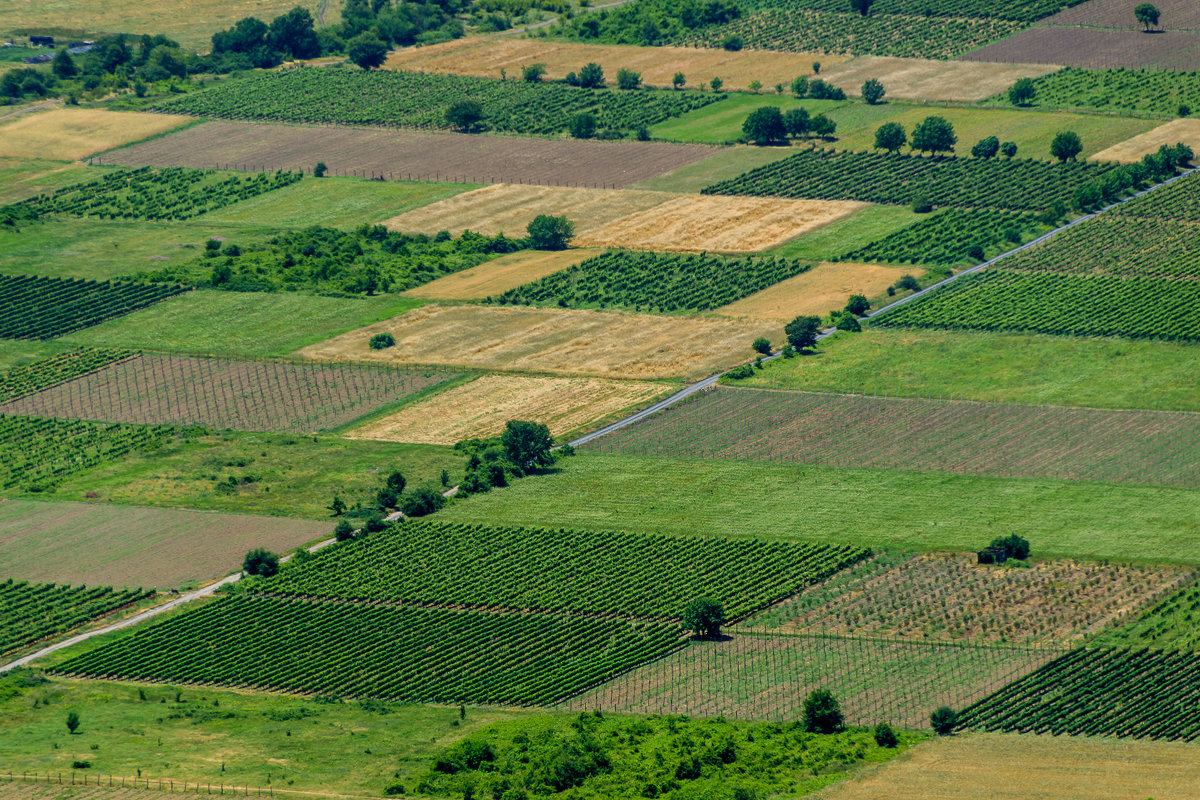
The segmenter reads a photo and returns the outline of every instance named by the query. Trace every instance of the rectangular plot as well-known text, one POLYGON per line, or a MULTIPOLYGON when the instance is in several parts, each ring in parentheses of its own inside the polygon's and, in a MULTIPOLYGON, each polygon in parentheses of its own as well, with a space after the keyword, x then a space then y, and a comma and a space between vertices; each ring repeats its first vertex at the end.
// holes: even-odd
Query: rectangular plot
POLYGON ((14 339, 48 339, 98 324, 106 320, 125 315, 185 291, 187 287, 164 284, 144 284, 64 279, 32 276, 0 276, 0 337, 14 339))

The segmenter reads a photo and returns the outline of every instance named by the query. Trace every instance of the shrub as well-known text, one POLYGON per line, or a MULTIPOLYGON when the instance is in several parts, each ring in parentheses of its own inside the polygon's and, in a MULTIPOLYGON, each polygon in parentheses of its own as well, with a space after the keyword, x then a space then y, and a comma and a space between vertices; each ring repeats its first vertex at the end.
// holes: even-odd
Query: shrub
POLYGON ((1018 147, 1015 142, 1008 141, 1001 144, 1000 151, 1006 158, 1012 159, 1017 155, 1018 147))
POLYGON ((642 79, 641 74, 627 68, 621 68, 617 74, 617 85, 620 90, 632 90, 637 89, 641 85, 642 79))
POLYGON ((867 104, 872 105, 878 104, 887 92, 879 80, 872 78, 865 81, 861 89, 861 95, 863 99, 867 104))
POLYGON ((355 530, 352 524, 348 521, 344 519, 339 521, 334 530, 335 539, 339 542, 343 542, 353 539, 355 535, 355 530))
POLYGON ((72 769, 78 770, 91 768, 92 765, 90 761, 84 760, 74 760, 72 763, 72 769))
POLYGON ((990 546, 994 548, 1003 549, 1011 559, 1026 560, 1030 553, 1030 543, 1025 539, 1018 535, 1014 534, 1006 537, 998 537, 993 539, 990 546))
POLYGON ((789 342, 798 352, 814 347, 817 342, 817 337, 820 331, 820 317, 808 315, 801 315, 794 319, 785 326, 785 333, 789 342))
POLYGON ((864 295, 858 294, 849 297, 844 310, 856 316, 860 316, 866 313, 871 307, 870 303, 864 295))
POLYGON ((785 344, 781 350, 782 358, 788 359, 796 357, 796 352, 791 344, 785 344))
POLYGON ((911 145, 913 149, 936 154, 942 152, 953 152, 957 139, 952 124, 943 117, 934 115, 925 118, 913 128, 911 139, 911 145))
POLYGON ((753 364, 744 364, 732 369, 725 373, 725 377, 735 380, 740 380, 752 377, 754 373, 753 364))
POLYGON ((578 81, 580 86, 584 88, 599 88, 605 86, 605 81, 602 67, 598 64, 594 62, 590 62, 581 68, 578 74, 578 81))
POLYGON ((720 627, 724 619, 724 610, 722 604, 715 599, 702 597, 692 600, 685 609, 683 615, 684 625, 692 630, 697 636, 708 637, 714 637, 720 635, 720 627))
POLYGON ((912 203, 911 208, 914 213, 929 213, 933 210, 933 206, 930 200, 924 196, 917 196, 912 203))
POLYGON ((976 244, 969 247, 966 252, 969 258, 979 261, 985 260, 985 252, 983 246, 976 244))
POLYGON ((248 575, 255 575, 265 577, 270 577, 278 573, 279 567, 279 560, 277 555, 265 549, 260 548, 248 551, 243 563, 243 571, 248 575))
POLYGON ((384 332, 373 335, 368 343, 371 350, 380 350, 395 346, 395 340, 392 334, 384 332))
POLYGON ((804 136, 808 134, 811 126, 811 121, 809 113, 806 108, 800 108, 790 109, 785 113, 783 117, 785 129, 790 136, 804 136))
POLYGON ((408 517, 419 517, 431 514, 441 509, 446 504, 446 499, 441 493, 430 487, 420 487, 404 498, 401 510, 408 517))
POLYGON ((1017 80, 1008 92, 1008 97, 1010 102, 1015 105, 1030 105, 1036 96, 1036 86, 1032 78, 1025 77, 1017 80))
POLYGON ((449 124, 463 132, 470 133, 483 121, 484 115, 481 104, 475 100, 465 98, 456 101, 446 109, 445 118, 449 124))
POLYGON ((740 51, 743 46, 743 42, 741 38, 734 34, 728 34, 722 41, 721 45, 724 50, 733 52, 740 51))
POLYGON ((842 312, 839 316, 835 318, 835 323, 838 330, 845 332, 861 332, 861 325, 855 316, 849 313, 842 312))
POLYGON ((771 343, 766 337, 758 337, 752 344, 753 350, 764 355, 769 355, 771 352, 771 343))
POLYGON ((368 30, 354 37, 347 42, 347 54, 350 60, 366 71, 380 66, 386 61, 388 50, 388 45, 372 32, 368 30))
POLYGON ((875 133, 875 148, 885 150, 889 152, 896 152, 907 143, 907 135, 902 125, 897 122, 887 122, 880 126, 875 133))
POLYGON ((589 112, 579 112, 571 117, 568 122, 568 129, 571 136, 578 139, 588 139, 594 137, 596 130, 596 119, 594 115, 589 112))
POLYGON ((1063 131, 1056 134, 1050 146, 1050 154, 1061 161, 1074 160, 1083 148, 1080 138, 1074 131, 1063 131))
POLYGON ((325 162, 319 161, 315 166, 313 172, 314 177, 320 178, 325 176, 327 170, 327 166, 325 162))
POLYGON ((879 747, 888 748, 893 748, 897 747, 899 743, 898 738, 889 724, 885 723, 879 723, 874 730, 874 740, 879 747))
POLYGON ((723 81, 720 77, 715 77, 710 81, 710 85, 714 93, 715 92, 720 92, 723 85, 723 81))
POLYGON ((540 250, 562 250, 566 249, 574 234, 574 224, 564 216, 557 217, 544 214, 539 214, 527 225, 527 232, 532 248, 540 250))
POLYGON ((1191 112, 1191 108, 1186 104, 1179 104, 1177 111, 1177 115, 1180 117, 1186 117, 1190 116, 1191 112))
POLYGON ((74 734, 76 733, 81 721, 77 712, 72 711, 68 713, 65 724, 70 734, 74 734))
POLYGON ((996 156, 1000 149, 1000 142, 996 136, 989 136, 982 139, 973 146, 971 151, 971 155, 978 158, 991 158, 996 156))
POLYGON ((942 706, 935 710, 930 717, 931 728, 940 736, 945 736, 952 732, 957 721, 957 714, 954 710, 947 706, 942 706))
POLYGON ((805 76, 799 76, 794 78, 790 85, 791 93, 798 98, 802 98, 806 96, 808 92, 808 78, 805 76))
POLYGON ((844 729, 844 721, 839 702, 829 690, 823 689, 818 689, 812 691, 803 703, 803 720, 805 730, 812 733, 830 734, 839 732, 844 729))
POLYGON ((501 443, 504 454, 511 463, 524 470, 534 466, 549 466, 555 461, 552 449, 553 440, 546 425, 529 421, 511 420, 506 423, 505 429, 501 436, 501 443))
POLYGON ((540 82, 546 73, 546 68, 544 64, 538 63, 523 66, 522 75, 524 81, 532 83, 540 82))
POLYGON ((367 518, 363 528, 366 533, 377 533, 386 529, 388 525, 382 515, 376 513, 367 518))

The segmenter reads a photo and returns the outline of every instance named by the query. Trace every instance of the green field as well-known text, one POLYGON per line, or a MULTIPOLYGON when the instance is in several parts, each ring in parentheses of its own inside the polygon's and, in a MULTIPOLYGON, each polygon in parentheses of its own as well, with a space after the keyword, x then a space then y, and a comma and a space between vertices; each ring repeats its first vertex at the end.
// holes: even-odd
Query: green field
POLYGON ((791 148, 775 147, 757 147, 746 145, 718 149, 714 147, 713 155, 702 160, 679 168, 663 175, 634 184, 629 188, 671 192, 694 193, 715 182, 731 179, 749 170, 786 157, 792 153, 791 148))
POLYGON ((27 159, 0 156, 0 204, 5 204, 24 199, 42 192, 88 179, 93 175, 80 164, 46 159, 27 159))
POLYGON ((1196 623, 1197 609, 1200 609, 1200 585, 1194 582, 1179 592, 1167 597, 1136 619, 1121 627, 1108 631, 1096 643, 1104 646, 1182 650, 1200 653, 1200 630, 1196 623))
POLYGON ((759 107, 774 106, 784 112, 796 108, 806 108, 811 115, 823 113, 830 117, 832 111, 846 105, 848 101, 816 100, 810 99, 798 100, 785 92, 784 95, 773 94, 730 93, 725 101, 707 106, 653 126, 650 131, 653 137, 671 140, 719 144, 737 141, 742 135, 742 125, 748 114, 759 107))
POLYGON ((921 220, 924 216, 914 213, 908 206, 871 205, 850 216, 820 227, 768 252, 771 256, 823 261, 842 257, 852 250, 864 247, 921 220))
POLYGON ((762 538, 928 549, 976 550, 998 535, 1020 534, 1030 541, 1037 556, 1068 556, 1200 564, 1200 492, 1194 490, 1136 487, 1039 479, 1008 479, 897 471, 734 462, 683 461, 634 457, 580 455, 564 463, 559 472, 458 503, 439 513, 439 519, 497 524, 612 529, 685 535, 750 536, 762 538))
POLYGON ((49 340, 45 341, 35 340, 0 339, 0 370, 6 370, 13 367, 25 366, 71 349, 69 345, 57 340, 49 340))

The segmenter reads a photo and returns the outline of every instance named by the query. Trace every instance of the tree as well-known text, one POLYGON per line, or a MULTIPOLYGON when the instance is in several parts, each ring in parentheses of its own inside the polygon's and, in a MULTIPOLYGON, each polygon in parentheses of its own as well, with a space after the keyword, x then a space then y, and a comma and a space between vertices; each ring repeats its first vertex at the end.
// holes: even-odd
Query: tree
POLYGON ((848 332, 861 332, 861 325, 855 316, 847 312, 842 312, 834 318, 835 326, 839 331, 848 332))
POLYGON ((720 627, 724 620, 724 609, 720 602, 712 598, 702 597, 690 601, 684 610, 683 619, 685 626, 689 628, 698 636, 708 638, 714 638, 720 635, 720 627))
POLYGON ((569 119, 568 126, 571 136, 578 139, 586 139, 590 138, 595 134, 596 126, 596 120, 594 115, 589 112, 580 112, 575 114, 569 119))
POLYGON ((358 66, 365 70, 377 68, 385 62, 389 49, 387 44, 371 31, 365 31, 346 42, 347 54, 350 60, 358 66))
POLYGON ((369 347, 373 350, 380 350, 395 346, 395 341, 394 336, 390 333, 383 332, 374 334, 369 341, 369 347))
POLYGON ((1135 19, 1144 26, 1144 31, 1148 32, 1152 26, 1157 26, 1160 18, 1160 12, 1155 6, 1150 3, 1142 3, 1134 8, 1135 19))
POLYGON ((464 98, 456 101, 447 108, 445 115, 446 121, 464 133, 470 133, 484 118, 482 107, 478 101, 464 98))
POLYGON ((1030 543, 1022 537, 1015 534, 1004 537, 998 537, 993 539, 990 546, 994 548, 1003 549, 1008 555, 1008 557, 1019 560, 1023 560, 1027 559, 1030 553, 1030 543))
POLYGON ((578 76, 579 85, 584 88, 599 88, 605 85, 604 75, 602 67, 598 64, 594 62, 590 62, 580 69, 578 76))
POLYGON ((929 153, 952 152, 957 139, 952 124, 942 116, 929 116, 920 122, 913 130, 911 138, 911 145, 914 149, 929 153))
POLYGON ((839 732, 844 729, 844 720, 839 703, 833 694, 827 689, 816 689, 811 692, 803 704, 803 718, 805 730, 812 733, 830 734, 839 732))
POLYGON ((809 316, 801 315, 794 319, 785 326, 785 333, 789 344, 799 352, 810 348, 815 347, 820 329, 820 318, 816 316, 809 316))
POLYGON ((535 63, 524 67, 523 66, 522 75, 524 82, 536 83, 540 82, 546 73, 546 68, 544 64, 540 63, 535 63))
POLYGON ((743 46, 743 42, 740 36, 734 34, 730 34, 725 36, 721 43, 724 50, 734 52, 740 51, 743 46))
POLYGON ((339 521, 334 530, 335 539, 339 542, 347 541, 354 538, 355 530, 352 524, 348 521, 344 519, 339 521))
POLYGON ((620 90, 632 90, 637 89, 641 85, 642 79, 641 74, 628 68, 621 68, 617 74, 617 85, 620 90))
POLYGON ((882 99, 886 93, 882 83, 878 79, 871 78, 864 82, 861 91, 862 98, 867 104, 872 105, 878 104, 882 99))
POLYGON ((72 58, 67 52, 65 48, 58 51, 53 60, 52 67, 53 74, 58 78, 65 80, 74 77, 77 73, 77 68, 72 58))
POLYGON ((66 726, 70 734, 74 734, 76 733, 81 721, 78 712, 72 711, 68 713, 66 720, 66 726))
POLYGON ((313 176, 319 178, 324 177, 328 169, 326 163, 322 161, 318 161, 313 171, 313 176))
POLYGON ((1028 105, 1036 98, 1036 85, 1033 79, 1028 77, 1024 77, 1017 80, 1009 90, 1008 95, 1009 100, 1012 104, 1021 106, 1028 105))
POLYGON ((1018 151, 1018 147, 1015 142, 1008 141, 1000 144, 1000 151, 1005 157, 1010 159, 1015 157, 1018 151))
POLYGON ((510 420, 506 424, 505 429, 501 436, 501 444, 509 461, 523 469, 535 466, 550 466, 555 459, 552 449, 553 440, 547 425, 529 421, 510 420))
POLYGON ((871 307, 870 303, 864 295, 856 294, 849 297, 845 307, 845 311, 856 316, 860 316, 866 313, 871 307))
POLYGON ((771 352, 771 343, 766 337, 757 337, 752 344, 753 350, 764 355, 769 355, 771 352))
POLYGON ((868 16, 870 9, 873 4, 874 0, 850 0, 851 8, 859 13, 864 17, 868 16))
POLYGON ((982 139, 973 146, 971 151, 971 155, 978 158, 991 158, 996 156, 1000 149, 1000 142, 996 136, 989 136, 982 139))
POLYGON ((446 499, 441 493, 430 487, 423 486, 416 489, 405 498, 401 508, 404 515, 408 517, 420 517, 434 513, 442 508, 446 504, 446 499))
POLYGON ((805 76, 798 76, 791 81, 790 90, 794 97, 801 98, 806 97, 808 90, 808 78, 805 76))
POLYGON ((809 113, 807 109, 801 107, 788 110, 784 115, 784 124, 788 134, 794 137, 805 136, 809 133, 811 125, 811 121, 809 113))
POLYGON ((544 214, 539 214, 527 225, 527 232, 532 248, 540 250, 565 250, 574 234, 574 227, 572 222, 564 216, 557 217, 544 214))
POLYGON ((906 132, 901 124, 897 122, 887 122, 880 126, 875 133, 875 148, 897 153, 907 142, 906 132))
POLYGON ((677 72, 673 75, 672 82, 673 88, 677 90, 683 87, 687 81, 683 72, 677 72))
POLYGON ((260 548, 248 551, 243 563, 243 571, 248 575, 257 575, 265 577, 270 577, 278 573, 279 567, 279 560, 277 555, 265 549, 260 548))
POLYGON ((314 28, 314 20, 309 11, 303 7, 297 6, 287 13, 277 16, 270 24, 267 36, 267 44, 272 49, 284 53, 293 58, 304 59, 313 58, 321 54, 321 45, 320 40, 314 28))
POLYGON ((1050 154, 1063 162, 1074 160, 1083 148, 1080 138, 1074 131, 1061 131, 1056 134, 1050 146, 1050 154))
POLYGON ((941 706, 933 712, 930 717, 931 726, 935 733, 940 736, 944 736, 951 733, 957 721, 957 715, 955 711, 947 706, 941 706))
POLYGON ((787 133, 783 115, 777 106, 762 106, 751 112, 744 121, 742 128, 743 134, 747 139, 757 145, 768 145, 780 143, 786 141, 787 133))
POLYGON ((810 121, 810 132, 814 135, 821 137, 830 137, 836 132, 836 123, 824 114, 815 114, 810 121))
POLYGON ((714 77, 710 82, 710 86, 714 92, 720 92, 723 85, 723 80, 719 77, 714 77))
POLYGON ((749 82, 748 87, 751 92, 757 94, 762 88, 762 82, 756 79, 749 82))
POLYGON ((346 510, 346 504, 340 497, 335 495, 330 506, 326 507, 332 512, 332 516, 341 516, 346 510))
POLYGON ((899 742, 898 738, 889 724, 885 723, 879 723, 874 730, 874 740, 879 747, 888 748, 894 748, 898 746, 899 742))
POLYGON ((397 470, 393 470, 386 478, 385 483, 386 487, 398 495, 402 494, 406 486, 406 480, 402 473, 397 470))

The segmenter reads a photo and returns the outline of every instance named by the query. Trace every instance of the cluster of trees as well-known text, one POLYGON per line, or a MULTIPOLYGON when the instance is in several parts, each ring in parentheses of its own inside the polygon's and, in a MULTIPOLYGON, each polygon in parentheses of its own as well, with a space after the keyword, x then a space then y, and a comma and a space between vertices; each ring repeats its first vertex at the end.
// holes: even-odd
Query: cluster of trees
POLYGON ((1164 145, 1155 153, 1146 154, 1140 162, 1122 165, 1107 172, 1102 176, 1078 187, 1071 198, 1074 209, 1081 211, 1091 211, 1105 203, 1110 203, 1124 196, 1130 191, 1154 182, 1163 180, 1175 174, 1179 168, 1187 165, 1195 155, 1187 144, 1179 143, 1173 146, 1164 145))
MULTIPOLYGON (((458 496, 489 492, 492 488, 506 487, 512 479, 518 479, 553 465, 557 459, 553 439, 546 425, 530 421, 509 420, 500 437, 467 439, 456 443, 455 450, 467 456, 465 476, 458 489, 458 496)), ((573 452, 568 446, 557 451, 567 455, 573 452)))
MULTIPOLYGON (((806 76, 798 76, 790 83, 790 93, 798 99, 846 100, 845 91, 819 78, 810 79, 806 76)), ((820 62, 813 62, 814 72, 819 72, 820 62)), ((880 93, 876 99, 882 99, 882 85, 880 85, 880 93)))
POLYGON ((574 39, 622 44, 655 45, 676 40, 694 31, 730 22, 741 16, 741 10, 736 3, 723 0, 645 0, 578 16, 572 19, 565 18, 551 31, 574 39))
POLYGON ((742 130, 744 139, 760 146, 786 143, 789 138, 808 137, 829 138, 836 132, 836 123, 823 114, 810 115, 806 108, 789 109, 786 113, 774 106, 763 106, 752 111, 743 123, 742 130))

